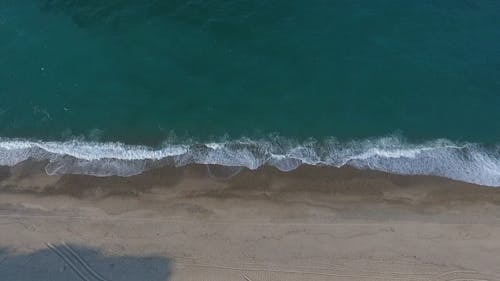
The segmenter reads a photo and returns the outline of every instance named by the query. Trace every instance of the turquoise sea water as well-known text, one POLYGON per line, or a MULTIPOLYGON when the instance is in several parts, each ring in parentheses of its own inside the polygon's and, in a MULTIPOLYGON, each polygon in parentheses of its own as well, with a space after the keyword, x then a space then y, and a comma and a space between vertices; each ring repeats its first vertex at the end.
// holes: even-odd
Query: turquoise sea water
POLYGON ((191 161, 255 167, 273 162, 268 159, 287 159, 285 167, 296 167, 296 162, 354 166, 409 174, 433 174, 490 185, 500 185, 500 162, 497 145, 500 141, 500 1, 443 0, 439 1, 357 0, 278 0, 274 1, 248 0, 165 1, 161 0, 2 0, 0 4, 0 137, 4 140, 0 146, 0 163, 11 164, 34 155, 59 163, 57 171, 79 172, 57 158, 69 155, 93 167, 93 174, 127 174, 131 164, 108 163, 104 168, 96 160, 116 160, 163 159, 169 155, 184 155, 182 164, 191 161), (196 144, 217 143, 218 147, 211 146, 192 152, 196 144), (189 157, 182 151, 188 145, 189 157), (221 153, 209 157, 214 150, 221 153))

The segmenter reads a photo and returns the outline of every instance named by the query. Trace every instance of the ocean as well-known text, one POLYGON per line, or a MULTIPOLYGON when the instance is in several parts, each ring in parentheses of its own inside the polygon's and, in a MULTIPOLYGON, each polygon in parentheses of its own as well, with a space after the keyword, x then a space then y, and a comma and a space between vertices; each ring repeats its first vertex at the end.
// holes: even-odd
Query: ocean
POLYGON ((50 174, 74 173, 101 176, 130 176, 163 165, 213 164, 254 169, 271 165, 285 172, 303 165, 344 166, 410 175, 430 175, 489 186, 500 186, 500 2, 491 0, 400 1, 396 0, 291 0, 175 1, 153 0, 2 0, 0 7, 0 165, 13 166, 27 160, 47 161, 46 171, 50 174))

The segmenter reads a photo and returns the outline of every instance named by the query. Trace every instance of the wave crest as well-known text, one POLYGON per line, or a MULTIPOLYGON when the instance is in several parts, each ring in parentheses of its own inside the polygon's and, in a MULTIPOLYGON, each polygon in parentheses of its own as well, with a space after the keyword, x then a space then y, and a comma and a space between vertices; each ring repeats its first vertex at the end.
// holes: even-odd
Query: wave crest
POLYGON ((275 137, 260 140, 244 139, 213 143, 171 144, 165 143, 161 148, 156 148, 111 142, 105 143, 77 141, 51 142, 8 139, 0 139, 0 165, 12 166, 29 159, 48 162, 46 168, 47 174, 84 174, 98 176, 131 176, 152 168, 168 165, 182 166, 190 164, 211 164, 256 169, 265 165, 271 165, 283 171, 290 171, 304 164, 335 167, 350 166, 361 169, 368 169, 406 175, 429 175, 445 177, 466 182, 490 186, 500 186, 500 147, 488 149, 478 144, 468 143, 457 144, 447 140, 439 139, 418 144, 406 142, 397 137, 389 137, 347 142, 340 142, 334 139, 319 141, 312 139, 302 142, 284 138, 275 137))

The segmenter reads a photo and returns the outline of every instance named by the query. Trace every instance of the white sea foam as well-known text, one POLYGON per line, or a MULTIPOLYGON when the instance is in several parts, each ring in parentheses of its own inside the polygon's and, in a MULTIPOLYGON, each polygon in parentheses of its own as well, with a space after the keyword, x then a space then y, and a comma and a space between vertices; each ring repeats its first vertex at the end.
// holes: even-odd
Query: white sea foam
POLYGON ((66 173, 102 176, 116 175, 121 176, 131 176, 161 165, 214 164, 256 169, 264 165, 271 165, 283 171, 288 171, 298 168, 301 164, 342 167, 346 165, 361 169, 370 169, 392 173, 412 175, 434 175, 472 183, 490 186, 500 186, 500 147, 486 148, 477 144, 465 143, 459 144, 444 140, 436 140, 418 144, 405 142, 396 137, 390 137, 348 142, 339 142, 334 139, 320 141, 310 140, 301 143, 288 139, 275 137, 261 140, 242 139, 230 141, 201 144, 165 144, 159 148, 129 145, 118 143, 103 143, 78 141, 52 142, 6 139, 0 139, 0 165, 12 166, 28 159, 47 161, 46 171, 50 174, 62 174, 66 173))

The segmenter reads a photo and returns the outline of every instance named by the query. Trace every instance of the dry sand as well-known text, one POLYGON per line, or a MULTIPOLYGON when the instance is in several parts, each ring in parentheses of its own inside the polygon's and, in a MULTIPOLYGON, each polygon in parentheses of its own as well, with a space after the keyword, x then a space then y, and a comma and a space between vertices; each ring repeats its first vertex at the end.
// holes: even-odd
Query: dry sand
POLYGON ((12 168, 0 167, 0 280, 18 281, 23 280, 201 280, 205 281, 344 280, 500 280, 500 189, 482 187, 439 178, 400 176, 349 169, 303 167, 293 172, 283 173, 271 168, 255 171, 243 170, 231 177, 234 171, 219 167, 195 166, 180 168, 162 168, 128 178, 111 177, 103 178, 73 175, 47 176, 43 169, 44 163, 26 162, 12 168))

